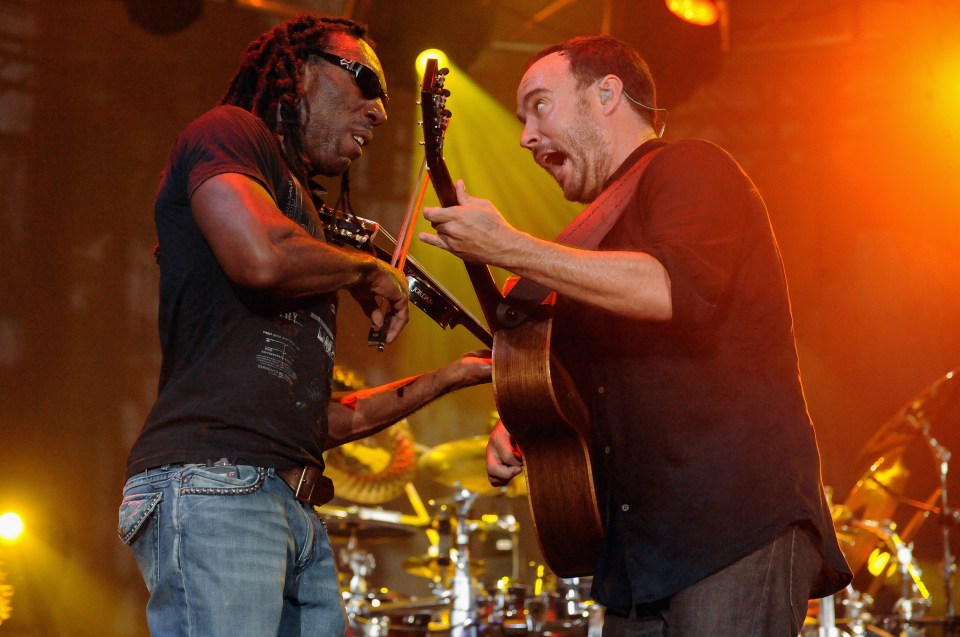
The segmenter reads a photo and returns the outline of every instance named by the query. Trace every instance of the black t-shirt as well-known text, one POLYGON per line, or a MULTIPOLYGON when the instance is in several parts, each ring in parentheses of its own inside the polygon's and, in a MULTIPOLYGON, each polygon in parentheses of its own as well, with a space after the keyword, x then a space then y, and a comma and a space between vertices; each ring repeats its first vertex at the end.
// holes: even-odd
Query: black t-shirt
MULTIPOLYGON (((647 167, 626 210, 601 243, 598 249, 642 251, 656 257, 669 273, 674 317, 669 322, 630 321, 559 298, 555 341, 567 344, 564 357, 591 405, 600 459, 609 478, 605 542, 593 583, 593 596, 616 613, 625 614, 631 605, 662 600, 760 548, 793 522, 806 520, 819 535, 826 564, 818 592, 836 591, 850 579, 822 492, 818 449, 802 391, 787 288, 780 256, 764 204, 751 181, 725 151, 705 141, 689 140, 665 145, 647 167)), ((636 150, 612 178, 612 182, 647 151, 663 142, 652 142, 636 150)))
POLYGON ((161 180, 154 210, 159 242, 160 289, 159 324, 162 359, 158 397, 128 458, 128 476, 155 466, 228 458, 239 463, 285 468, 311 463, 322 467, 334 355, 336 294, 326 294, 299 301, 273 298, 235 284, 228 279, 194 221, 189 198, 205 180, 222 173, 239 173, 253 178, 265 188, 282 212, 322 240, 322 230, 315 208, 285 164, 277 140, 261 120, 234 106, 216 107, 187 126, 176 141, 161 180))

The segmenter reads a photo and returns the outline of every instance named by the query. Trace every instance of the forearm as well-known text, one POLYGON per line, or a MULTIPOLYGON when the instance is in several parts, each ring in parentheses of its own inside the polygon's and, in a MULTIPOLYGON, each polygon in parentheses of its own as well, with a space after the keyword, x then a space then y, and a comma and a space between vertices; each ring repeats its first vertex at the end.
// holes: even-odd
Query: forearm
POLYGON ((567 298, 631 319, 665 321, 672 317, 672 307, 670 280, 667 271, 657 259, 646 253, 627 251, 599 251, 578 249, 539 239, 525 233, 517 232, 498 257, 499 263, 492 264, 506 269, 522 277, 527 277, 567 298))
POLYGON ((328 412, 328 428, 327 449, 371 435, 403 419, 434 400, 454 390, 489 381, 489 364, 465 363, 466 358, 430 372, 400 380, 390 384, 355 392, 331 403, 328 412))
POLYGON ((281 213, 273 200, 260 184, 244 175, 225 173, 211 178, 198 187, 191 200, 191 206, 195 220, 225 273, 233 282, 241 286, 264 291, 279 296, 294 297, 315 295, 356 284, 382 267, 372 255, 328 244, 313 237, 302 227, 281 213))
POLYGON ((308 296, 354 286, 383 266, 373 256, 359 251, 319 242, 297 226, 293 228, 277 229, 271 241, 272 258, 264 261, 260 275, 254 282, 254 287, 276 296, 291 298, 308 296))
POLYGON ((424 208, 423 217, 433 225, 438 234, 420 233, 420 239, 429 244, 449 251, 468 262, 493 265, 530 279, 568 298, 632 319, 665 321, 672 317, 672 307, 669 276, 662 264, 649 254, 627 251, 613 252, 576 249, 536 238, 509 225, 490 201, 469 196, 462 181, 457 181, 458 206, 443 208, 424 208))

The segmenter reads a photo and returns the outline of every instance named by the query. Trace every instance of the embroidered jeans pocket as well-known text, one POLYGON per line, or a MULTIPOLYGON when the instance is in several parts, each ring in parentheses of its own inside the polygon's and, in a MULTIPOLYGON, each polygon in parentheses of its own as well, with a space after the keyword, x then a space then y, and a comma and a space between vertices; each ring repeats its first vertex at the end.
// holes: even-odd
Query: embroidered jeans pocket
POLYGON ((149 493, 132 493, 125 496, 119 510, 118 536, 124 543, 129 545, 135 538, 138 532, 144 523, 155 510, 162 498, 162 492, 151 492, 149 493))

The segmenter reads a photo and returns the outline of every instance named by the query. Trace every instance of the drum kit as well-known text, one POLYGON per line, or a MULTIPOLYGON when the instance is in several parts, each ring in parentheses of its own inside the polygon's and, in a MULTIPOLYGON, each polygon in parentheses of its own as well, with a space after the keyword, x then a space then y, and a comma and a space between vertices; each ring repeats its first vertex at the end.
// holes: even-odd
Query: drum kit
POLYGON ((908 637, 960 635, 960 621, 956 616, 954 588, 957 568, 953 545, 960 519, 960 512, 951 505, 951 497, 956 497, 957 476, 950 471, 951 453, 944 441, 960 432, 960 369, 946 374, 894 414, 868 441, 857 460, 861 476, 842 503, 829 505, 841 548, 854 574, 853 583, 840 593, 820 601, 816 612, 807 617, 803 637, 829 637, 871 635, 878 637, 908 637), (935 574, 923 564, 928 556, 939 569, 935 574))
MULTIPOLYGON (((368 449, 350 448, 325 458, 338 491, 367 496, 372 493, 393 494, 405 491, 414 514, 402 513, 373 506, 327 504, 317 508, 333 541, 343 544, 339 551, 341 586, 352 637, 409 637, 431 635, 458 637, 503 637, 518 636, 599 637, 602 620, 600 607, 588 599, 588 581, 551 577, 542 565, 534 568, 533 580, 526 585, 518 580, 519 523, 513 514, 474 514, 478 499, 526 496, 524 480, 517 480, 508 488, 493 488, 486 479, 485 435, 456 440, 423 450, 416 461, 416 472, 428 476, 432 482, 453 489, 452 494, 423 503, 412 482, 410 472, 388 470, 396 462, 377 455, 380 446, 406 453, 409 430, 402 426, 377 441, 367 441, 368 449), (400 595, 371 585, 378 562, 369 545, 382 541, 393 542, 421 533, 426 535, 430 545, 426 553, 406 556, 401 563, 405 573, 427 580, 429 596, 400 595), (478 539, 504 535, 513 555, 510 573, 488 572, 485 561, 470 554, 478 539), (358 466, 358 458, 373 463, 369 466, 358 466), (404 482, 398 492, 395 482, 404 482), (370 475, 382 476, 372 481, 370 475)), ((378 504, 371 497, 364 504, 378 504)))
MULTIPOLYGON (((589 582, 584 579, 559 579, 535 563, 527 582, 519 581, 519 523, 513 514, 476 514, 477 502, 526 496, 524 480, 514 480, 509 488, 493 488, 486 479, 485 436, 471 437, 417 450, 405 422, 371 439, 351 443, 326 455, 327 467, 339 494, 361 504, 318 506, 332 540, 344 543, 339 552, 341 587, 353 637, 417 637, 428 635, 459 637, 503 637, 516 636, 601 637, 603 609, 589 598, 589 582), (427 553, 404 556, 401 567, 408 574, 428 581, 429 596, 401 595, 371 585, 377 562, 368 545, 411 538, 421 532, 430 540, 427 553), (512 552, 512 565, 502 573, 471 553, 478 539, 501 535, 512 552), (413 473, 429 477, 431 482, 453 492, 424 504, 413 485, 413 473), (405 492, 415 513, 401 513, 376 506, 405 492)), ((848 588, 810 606, 802 637, 938 637, 960 634, 954 599, 954 581, 957 568, 954 547, 960 512, 950 505, 960 486, 950 467, 949 437, 960 435, 960 370, 954 370, 931 385, 879 428, 857 458, 860 477, 843 502, 828 502, 841 548, 855 576, 848 588)))

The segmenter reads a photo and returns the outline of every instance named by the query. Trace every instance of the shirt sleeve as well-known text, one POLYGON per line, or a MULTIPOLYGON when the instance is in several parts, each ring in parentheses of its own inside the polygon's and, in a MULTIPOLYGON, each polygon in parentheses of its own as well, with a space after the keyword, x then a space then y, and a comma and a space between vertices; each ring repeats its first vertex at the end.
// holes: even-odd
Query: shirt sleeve
POLYGON ((700 140, 686 140, 667 146, 647 169, 638 188, 640 223, 640 249, 656 258, 667 269, 670 279, 674 322, 702 324, 712 322, 729 293, 736 271, 751 210, 763 205, 753 185, 732 157, 716 145, 700 140))
POLYGON ((189 199, 202 183, 214 176, 226 173, 237 173, 249 176, 264 186, 276 201, 277 197, 273 184, 277 183, 277 176, 281 168, 277 163, 276 140, 262 122, 245 110, 235 107, 223 106, 210 110, 186 127, 177 142, 173 156, 180 158, 174 170, 183 171, 189 199))

